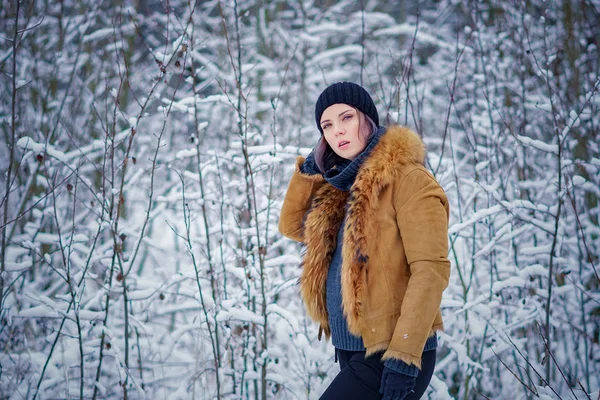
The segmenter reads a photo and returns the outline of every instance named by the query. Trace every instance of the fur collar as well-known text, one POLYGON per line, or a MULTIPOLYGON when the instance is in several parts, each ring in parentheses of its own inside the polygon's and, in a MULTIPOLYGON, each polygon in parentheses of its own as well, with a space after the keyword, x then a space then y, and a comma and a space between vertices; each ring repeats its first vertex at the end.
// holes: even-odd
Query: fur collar
POLYGON ((419 136, 408 128, 399 126, 390 126, 369 157, 363 164, 349 193, 341 191, 326 183, 317 192, 305 221, 304 239, 306 250, 302 264, 301 293, 309 315, 329 334, 325 294, 327 275, 332 256, 336 247, 337 233, 343 220, 346 203, 348 203, 343 239, 341 280, 342 292, 342 306, 347 319, 349 331, 358 336, 362 330, 361 305, 362 293, 365 287, 364 272, 368 266, 367 241, 365 226, 372 220, 377 209, 381 191, 397 178, 403 166, 416 163, 423 164, 425 159, 425 147, 419 136))

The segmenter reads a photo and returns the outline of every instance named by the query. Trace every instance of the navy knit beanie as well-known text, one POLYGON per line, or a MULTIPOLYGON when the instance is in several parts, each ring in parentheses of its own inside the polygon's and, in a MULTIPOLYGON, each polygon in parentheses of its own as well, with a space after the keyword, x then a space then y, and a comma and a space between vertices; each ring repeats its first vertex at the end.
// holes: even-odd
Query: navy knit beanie
POLYGON ((379 127, 379 119, 377 110, 371 97, 363 87, 351 82, 339 82, 331 85, 324 90, 320 95, 316 103, 315 112, 316 123, 321 134, 323 134, 320 123, 321 116, 328 107, 334 104, 343 103, 354 107, 370 117, 375 124, 379 127))

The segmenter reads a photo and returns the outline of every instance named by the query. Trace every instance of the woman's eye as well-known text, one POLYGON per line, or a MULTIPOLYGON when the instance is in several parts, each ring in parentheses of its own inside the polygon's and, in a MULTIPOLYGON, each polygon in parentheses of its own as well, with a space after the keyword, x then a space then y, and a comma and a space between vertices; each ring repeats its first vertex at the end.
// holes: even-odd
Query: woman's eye
POLYGON ((348 120, 352 118, 352 115, 344 115, 343 120, 348 120))
POLYGON ((322 130, 324 130, 330 127, 332 125, 328 124, 326 124, 322 126, 322 130))

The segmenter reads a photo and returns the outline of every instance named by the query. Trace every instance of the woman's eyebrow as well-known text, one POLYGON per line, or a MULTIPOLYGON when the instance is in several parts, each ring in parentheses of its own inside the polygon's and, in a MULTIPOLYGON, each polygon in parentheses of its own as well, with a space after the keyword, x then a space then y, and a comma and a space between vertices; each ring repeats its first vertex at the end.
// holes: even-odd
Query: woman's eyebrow
MULTIPOLYGON (((348 109, 344 111, 339 114, 338 117, 340 117, 344 114, 348 112, 352 111, 352 109, 348 109)), ((326 119, 328 120, 325 120, 321 121, 321 125, 322 124, 326 122, 330 122, 330 120, 326 119)))

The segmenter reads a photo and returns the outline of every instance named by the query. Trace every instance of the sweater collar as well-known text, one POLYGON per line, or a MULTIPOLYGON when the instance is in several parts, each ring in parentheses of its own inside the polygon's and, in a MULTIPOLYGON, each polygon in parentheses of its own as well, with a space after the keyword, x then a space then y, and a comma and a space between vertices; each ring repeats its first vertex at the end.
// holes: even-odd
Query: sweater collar
POLYGON ((335 165, 325 172, 324 176, 325 180, 339 190, 344 191, 349 191, 355 180, 357 174, 361 166, 371 153, 373 149, 379 142, 386 130, 384 127, 378 127, 373 134, 364 150, 353 160, 342 159, 342 161, 335 165))

